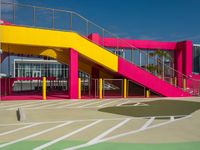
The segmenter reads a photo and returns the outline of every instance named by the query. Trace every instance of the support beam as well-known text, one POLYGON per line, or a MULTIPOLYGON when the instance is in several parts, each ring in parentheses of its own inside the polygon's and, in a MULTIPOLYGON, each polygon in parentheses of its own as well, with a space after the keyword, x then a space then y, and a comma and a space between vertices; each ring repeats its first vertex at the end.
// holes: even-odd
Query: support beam
POLYGON ((78 52, 77 52, 73 49, 69 49, 69 95, 70 99, 77 99, 78 97, 78 52))

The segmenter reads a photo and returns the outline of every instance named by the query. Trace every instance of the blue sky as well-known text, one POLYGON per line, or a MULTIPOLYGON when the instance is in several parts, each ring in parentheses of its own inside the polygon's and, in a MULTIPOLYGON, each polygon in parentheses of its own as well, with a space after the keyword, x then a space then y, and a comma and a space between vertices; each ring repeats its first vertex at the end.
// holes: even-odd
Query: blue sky
MULTIPOLYGON (((186 39, 191 40, 195 43, 200 43, 200 0, 15 0, 16 2, 25 4, 62 9, 75 11, 79 13, 90 20, 116 34, 121 37, 139 39, 159 40, 164 41, 177 41, 186 39)), ((5 0, 8 1, 13 1, 11 0, 5 0)))

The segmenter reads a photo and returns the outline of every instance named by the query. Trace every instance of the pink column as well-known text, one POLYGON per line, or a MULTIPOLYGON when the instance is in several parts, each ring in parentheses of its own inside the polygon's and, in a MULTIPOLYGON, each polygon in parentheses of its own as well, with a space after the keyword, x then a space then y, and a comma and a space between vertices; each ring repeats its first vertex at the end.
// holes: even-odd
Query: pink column
POLYGON ((177 43, 177 48, 175 52, 175 70, 179 71, 177 72, 175 72, 175 77, 177 77, 177 83, 178 87, 182 87, 182 75, 181 75, 183 72, 183 53, 182 46, 182 42, 178 42, 180 43, 177 43))
POLYGON ((176 65, 176 70, 177 70, 183 74, 187 76, 193 75, 192 74, 192 42, 190 41, 185 41, 181 42, 178 42, 177 45, 177 50, 175 51, 176 65))
POLYGON ((183 67, 184 65, 183 69, 183 73, 188 76, 192 75, 192 41, 185 41, 184 44, 183 58, 184 62, 183 60, 183 67))
POLYGON ((69 95, 70 99, 77 99, 78 97, 78 52, 77 52, 73 49, 69 49, 69 95))

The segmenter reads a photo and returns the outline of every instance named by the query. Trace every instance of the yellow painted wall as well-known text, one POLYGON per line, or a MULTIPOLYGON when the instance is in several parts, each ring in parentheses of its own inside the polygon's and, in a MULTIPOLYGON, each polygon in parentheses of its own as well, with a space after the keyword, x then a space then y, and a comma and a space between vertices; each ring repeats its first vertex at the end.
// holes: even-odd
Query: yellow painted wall
MULTIPOLYGON (((1 36, 0 41, 3 43, 11 44, 24 45, 35 46, 44 47, 48 47, 49 50, 44 51, 45 55, 51 55, 57 59, 57 54, 50 50, 53 48, 72 48, 74 49, 84 56, 85 56, 96 63, 101 65, 115 72, 119 71, 118 70, 118 57, 99 46, 82 37, 76 33, 70 32, 57 31, 41 29, 23 27, 11 26, 0 26, 0 32, 1 36)), ((28 54, 33 52, 30 51, 32 50, 26 50, 28 54)))

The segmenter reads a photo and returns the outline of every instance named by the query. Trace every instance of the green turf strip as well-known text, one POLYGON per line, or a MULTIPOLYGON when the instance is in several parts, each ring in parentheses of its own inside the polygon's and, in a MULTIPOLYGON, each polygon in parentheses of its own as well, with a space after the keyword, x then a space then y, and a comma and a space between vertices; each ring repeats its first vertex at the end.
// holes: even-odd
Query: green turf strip
MULTIPOLYGON (((170 143, 152 144, 138 144, 132 143, 134 144, 128 143, 112 143, 104 142, 106 143, 102 143, 98 144, 83 148, 80 149, 83 150, 112 150, 110 149, 119 150, 134 150, 132 149, 139 150, 199 150, 200 148, 200 142, 194 142, 176 143, 170 143)), ((49 141, 23 141, 25 142, 20 142, 6 147, 1 149, 2 150, 31 150, 36 147, 46 143, 49 141)), ((61 141, 45 149, 46 150, 61 150, 65 148, 75 146, 86 143, 87 142, 73 141, 61 141)))
POLYGON ((102 143, 98 144, 88 147, 82 148, 81 150, 113 150, 111 149, 116 150, 199 150, 200 148, 200 142, 192 142, 188 143, 178 143, 156 144, 137 144, 113 143, 102 143))

